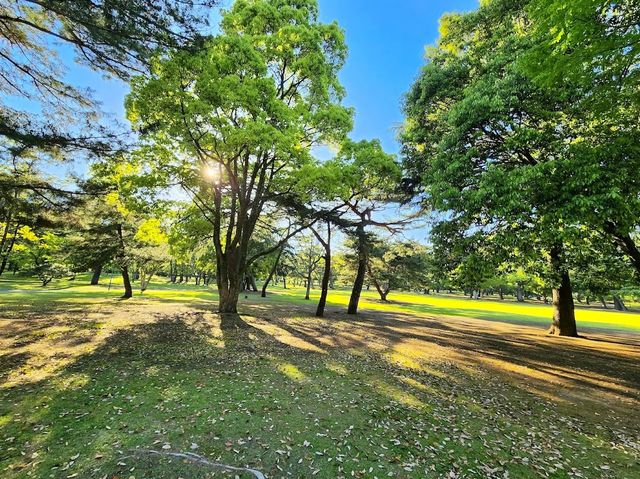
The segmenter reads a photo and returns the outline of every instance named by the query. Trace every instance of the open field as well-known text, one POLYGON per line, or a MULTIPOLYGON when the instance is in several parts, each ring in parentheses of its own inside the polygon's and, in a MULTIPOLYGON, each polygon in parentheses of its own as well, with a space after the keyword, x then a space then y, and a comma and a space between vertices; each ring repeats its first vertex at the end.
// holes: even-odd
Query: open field
POLYGON ((215 310, 215 292, 193 286, 155 285, 150 291, 127 302, 118 301, 120 287, 84 286, 85 277, 72 282, 60 281, 43 290, 33 281, 0 282, 0 476, 10 478, 103 478, 252 477, 243 472, 228 474, 165 456, 149 455, 140 451, 194 452, 218 463, 258 469, 268 477, 370 478, 477 477, 547 477, 640 478, 640 334, 640 314, 578 308, 578 323, 584 338, 572 339, 545 336, 550 308, 543 305, 473 301, 458 297, 391 294, 392 303, 382 304, 368 291, 359 317, 344 315, 347 291, 331 293, 327 317, 321 320, 312 317, 315 303, 304 301, 300 290, 278 291, 264 300, 252 294, 241 302, 243 329, 223 330, 215 310))
MULTIPOLYGON (((398 312, 463 317, 538 325, 544 329, 550 324, 551 306, 535 302, 517 303, 511 297, 501 301, 496 299, 472 300, 458 295, 434 294, 430 295, 392 291, 387 303, 381 302, 375 290, 363 291, 361 304, 368 310, 386 312, 398 312)), ((79 276, 75 281, 60 280, 44 288, 34 279, 20 279, 16 280, 0 279, 0 291, 3 295, 0 310, 7 314, 18 311, 22 314, 24 306, 31 311, 44 307, 48 308, 53 304, 59 306, 88 303, 95 304, 108 303, 122 295, 121 277, 114 276, 109 289, 109 276, 103 277, 103 284, 96 286, 88 286, 88 276, 79 276)), ((612 310, 604 310, 599 305, 587 306, 576 304, 576 316, 579 329, 616 330, 640 333, 640 309, 631 304, 631 311, 624 313, 612 310)), ((192 284, 182 285, 169 284, 163 279, 151 284, 150 288, 141 296, 136 290, 136 296, 129 302, 138 303, 151 299, 166 302, 186 303, 193 302, 213 310, 217 299, 215 289, 196 286, 192 284)), ((312 290, 311 301, 305 301, 303 287, 284 289, 274 285, 269 291, 268 298, 260 301, 270 304, 291 304, 306 305, 317 301, 319 290, 312 290)), ((338 308, 347 305, 350 293, 348 289, 331 290, 327 305, 338 308)), ((248 293, 252 300, 256 293, 248 293)))

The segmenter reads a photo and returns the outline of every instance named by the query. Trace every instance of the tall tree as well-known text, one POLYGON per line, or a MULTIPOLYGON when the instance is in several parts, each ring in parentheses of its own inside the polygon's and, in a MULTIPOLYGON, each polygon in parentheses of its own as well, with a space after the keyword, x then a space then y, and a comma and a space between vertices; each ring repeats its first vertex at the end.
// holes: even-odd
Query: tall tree
POLYGON ((456 227, 458 235, 480 234, 508 249, 533 252, 547 263, 549 280, 553 287, 553 320, 550 333, 571 336, 577 335, 567 252, 573 237, 578 234, 582 218, 577 214, 580 198, 573 196, 566 186, 576 171, 576 165, 566 153, 566 143, 571 140, 570 120, 559 107, 560 92, 536 86, 522 71, 517 59, 531 48, 533 41, 526 33, 528 21, 522 2, 514 0, 483 2, 476 12, 444 16, 441 22, 441 35, 437 46, 429 50, 428 63, 407 97, 405 108, 407 120, 403 136, 405 164, 427 206, 442 213, 440 218, 456 227))
MULTIPOLYGON (((318 21, 318 7, 315 0, 238 0, 223 15, 220 35, 206 40, 198 52, 173 51, 154 65, 151 78, 135 80, 127 104, 129 118, 138 129, 147 132, 147 140, 156 147, 163 170, 174 174, 210 223, 216 254, 220 313, 236 313, 241 282, 251 263, 261 256, 276 250, 270 249, 249 256, 249 244, 258 222, 269 206, 283 196, 295 194, 297 179, 305 165, 314 164, 309 148, 320 143, 340 140, 351 127, 351 112, 339 104, 344 93, 337 76, 346 56, 343 31, 335 24, 324 24, 318 21)), ((290 236, 300 230, 292 229, 290 236)))
POLYGON ((571 202, 572 214, 579 213, 592 228, 606 233, 620 250, 629 257, 636 270, 640 275, 640 247, 637 234, 640 227, 640 159, 638 148, 640 140, 640 76, 638 69, 640 58, 640 2, 634 0, 605 2, 594 0, 576 0, 568 3, 558 0, 529 0, 526 7, 530 22, 530 33, 536 41, 520 60, 527 75, 543 88, 562 92, 563 109, 571 119, 572 139, 566 146, 565 155, 574 158, 575 169, 567 181, 566 189, 579 200, 571 202))

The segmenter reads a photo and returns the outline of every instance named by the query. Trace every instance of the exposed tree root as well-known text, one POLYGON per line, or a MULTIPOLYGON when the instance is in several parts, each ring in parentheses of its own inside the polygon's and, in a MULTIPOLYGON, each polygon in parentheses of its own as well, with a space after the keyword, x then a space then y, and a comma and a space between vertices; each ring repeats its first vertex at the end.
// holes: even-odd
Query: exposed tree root
POLYGON ((181 453, 175 452, 167 452, 152 450, 134 450, 134 454, 146 454, 164 456, 174 457, 188 460, 200 464, 206 465, 210 467, 233 472, 244 472, 252 474, 257 479, 265 479, 264 474, 257 470, 249 468, 231 466, 212 462, 201 456, 190 452, 181 453))

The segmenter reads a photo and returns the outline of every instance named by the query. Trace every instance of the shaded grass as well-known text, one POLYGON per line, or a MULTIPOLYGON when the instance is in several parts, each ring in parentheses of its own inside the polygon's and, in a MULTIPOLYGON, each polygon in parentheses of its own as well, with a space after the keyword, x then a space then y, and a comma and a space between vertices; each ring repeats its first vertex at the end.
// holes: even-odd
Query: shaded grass
MULTIPOLYGON (((194 451, 217 462, 260 469, 269 477, 380 477, 414 478, 445 477, 638 477, 638 428, 611 413, 603 418, 545 400, 478 368, 464 369, 454 363, 417 356, 410 362, 391 361, 371 347, 333 347, 310 335, 317 328, 330 328, 332 323, 300 318, 246 318, 250 326, 243 330, 223 331, 216 316, 195 312, 172 314, 158 313, 161 305, 148 313, 154 320, 141 324, 129 315, 130 324, 90 323, 83 328, 69 330, 59 339, 51 334, 55 316, 44 317, 48 327, 22 329, 2 335, 50 343, 84 337, 91 347, 50 375, 28 382, 29 370, 23 382, 0 385, 0 470, 7 479, 33 477, 113 477, 158 478, 226 476, 174 460, 135 455, 136 449, 194 451), (285 343, 268 331, 275 326, 284 328, 318 350, 285 343)), ((26 350, 12 342, 1 354, 26 350)))

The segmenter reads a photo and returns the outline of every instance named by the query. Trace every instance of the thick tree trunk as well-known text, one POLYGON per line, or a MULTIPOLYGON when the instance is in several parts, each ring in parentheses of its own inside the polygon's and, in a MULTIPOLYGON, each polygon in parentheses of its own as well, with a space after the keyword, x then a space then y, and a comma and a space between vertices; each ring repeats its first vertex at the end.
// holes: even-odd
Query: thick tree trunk
POLYGON ((620 296, 616 295, 613 295, 614 307, 617 311, 628 311, 628 309, 625 304, 623 300, 620 296))
POLYGON ((227 313, 231 313, 236 314, 238 311, 237 307, 240 291, 239 285, 230 285, 230 286, 219 288, 219 304, 218 311, 223 314, 227 313))
POLYGON ((128 266, 121 266, 121 272, 123 280, 124 292, 122 299, 128 299, 133 296, 133 292, 131 283, 130 279, 128 266))
POLYGON ((523 286, 518 285, 516 289, 516 293, 517 301, 520 302, 524 302, 525 300, 524 295, 524 291, 522 287, 523 286))
POLYGON ((102 264, 98 264, 94 266, 93 272, 91 280, 90 285, 98 285, 102 270, 103 266, 102 264))
POLYGON ((575 317, 575 310, 570 279, 568 272, 562 263, 560 248, 552 248, 550 253, 552 270, 559 276, 560 282, 559 286, 552 288, 553 322, 548 334, 563 336, 578 337, 575 317))

